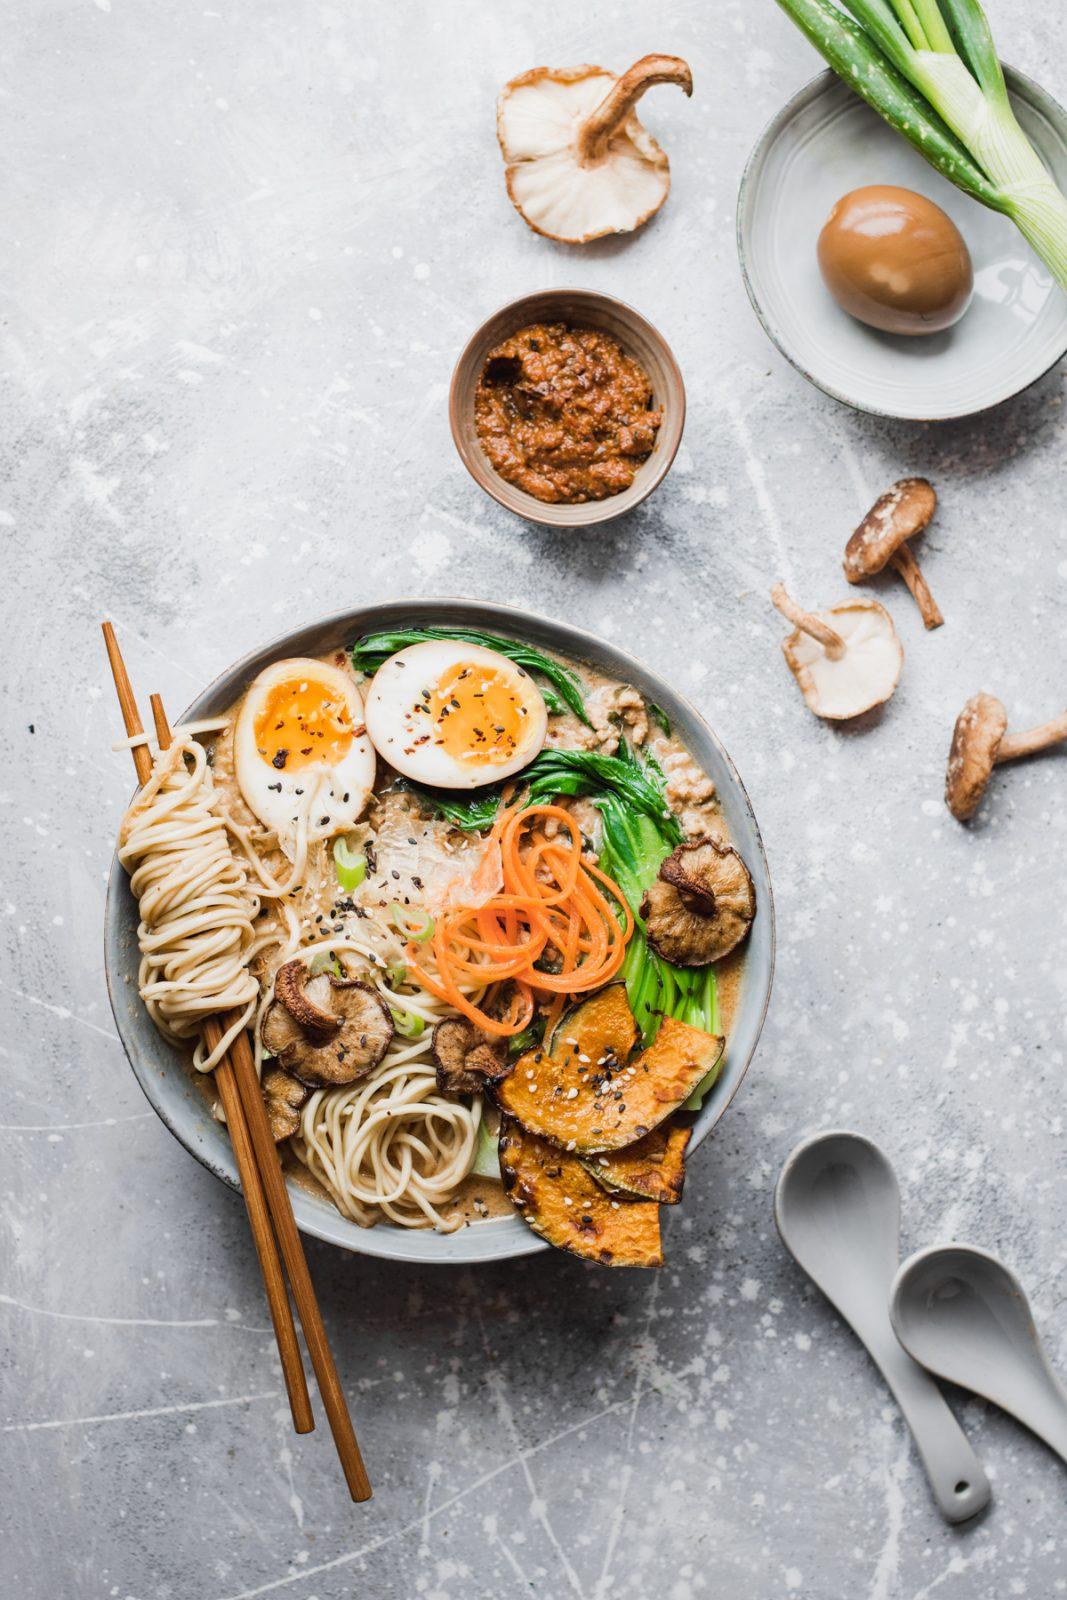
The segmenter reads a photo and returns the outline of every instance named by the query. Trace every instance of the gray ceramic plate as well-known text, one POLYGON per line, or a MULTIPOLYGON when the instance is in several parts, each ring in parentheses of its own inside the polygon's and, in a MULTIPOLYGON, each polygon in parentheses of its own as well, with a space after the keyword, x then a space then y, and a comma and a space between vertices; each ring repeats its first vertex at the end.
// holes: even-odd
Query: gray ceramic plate
MULTIPOLYGON (((737 223, 739 253, 749 297, 768 335, 797 369, 828 394, 856 408, 881 415, 927 421, 969 416, 1002 402, 1043 376, 1067 351, 1067 299, 1011 222, 956 190, 829 70, 807 84, 768 125, 749 159, 740 190, 737 223), (891 336, 859 324, 836 305, 820 278, 815 243, 834 202, 849 190, 871 184, 901 185, 927 195, 953 218, 969 246, 975 269, 975 299, 961 321, 944 333, 918 338, 891 336)), ((1005 76, 1020 123, 1063 187, 1067 187, 1067 113, 1031 80, 1007 67, 1005 76)))
MULTIPOLYGON (((758 827, 745 790, 729 756, 698 714, 664 681, 619 650, 578 629, 509 608, 472 601, 423 599, 397 602, 341 613, 287 635, 229 667, 184 713, 181 721, 217 714, 235 701, 264 666, 286 656, 318 656, 375 629, 450 623, 481 627, 548 647, 630 682, 666 711, 676 729, 716 784, 732 838, 748 865, 756 887, 758 910, 750 939, 740 998, 721 1077, 699 1114, 692 1143, 694 1149, 722 1117, 739 1086, 755 1050, 769 1002, 775 955, 774 911, 768 867, 758 827)), ((138 998, 137 913, 125 874, 116 859, 109 879, 105 939, 107 981, 117 1028, 140 1086, 163 1122, 190 1153, 231 1187, 237 1188, 237 1171, 225 1130, 215 1122, 183 1056, 160 1039, 138 998)), ((548 1248, 517 1217, 492 1220, 445 1236, 383 1224, 366 1231, 340 1215, 329 1202, 299 1186, 289 1185, 300 1230, 348 1249, 396 1260, 454 1265, 515 1257, 548 1248)))

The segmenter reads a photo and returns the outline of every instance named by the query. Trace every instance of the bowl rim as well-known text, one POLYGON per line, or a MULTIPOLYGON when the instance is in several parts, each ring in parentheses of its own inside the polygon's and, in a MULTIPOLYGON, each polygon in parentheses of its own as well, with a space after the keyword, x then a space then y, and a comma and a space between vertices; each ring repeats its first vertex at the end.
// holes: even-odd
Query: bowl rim
MULTIPOLYGON (((338 611, 302 624, 247 652, 213 678, 174 721, 178 723, 213 714, 212 704, 229 704, 268 662, 292 652, 292 642, 313 634, 344 636, 394 624, 395 614, 461 612, 465 621, 518 635, 525 626, 554 641, 549 647, 603 672, 618 671, 610 657, 635 670, 634 683, 667 709, 680 708, 716 753, 734 789, 734 797, 749 826, 758 859, 748 862, 759 891, 757 924, 766 955, 766 978, 746 1020, 749 1041, 742 1057, 730 1059, 721 1094, 712 1093, 696 1116, 690 1149, 698 1148, 725 1114, 739 1090, 758 1047, 773 991, 777 940, 773 888, 764 843, 747 790, 729 754, 699 711, 661 676, 627 651, 573 624, 558 621, 520 607, 463 597, 406 597, 338 611)), ((129 1007, 128 952, 121 943, 137 922, 126 874, 115 854, 108 879, 104 921, 104 974, 116 1028, 134 1075, 153 1110, 182 1147, 232 1190, 241 1191, 229 1141, 210 1148, 189 1142, 162 1086, 173 1072, 183 1075, 186 1089, 195 1094, 187 1056, 164 1043, 137 1002, 135 1009, 152 1047, 141 1049, 129 1007)), ((465 1266, 520 1257, 552 1248, 516 1217, 505 1217, 448 1235, 382 1225, 363 1230, 324 1201, 286 1179, 300 1232, 355 1253, 420 1265, 465 1266), (488 1242, 488 1248, 461 1248, 473 1236, 488 1242), (491 1248, 496 1237, 504 1247, 491 1248)), ((745 985, 734 1032, 745 1015, 745 985)))
MULTIPOLYGON (((767 336, 792 367, 817 389, 856 412, 890 420, 929 423, 960 421, 989 412, 1026 392, 1051 373, 1067 353, 1067 331, 1064 336, 1064 347, 1045 367, 1010 391, 973 408, 941 414, 917 415, 901 410, 890 410, 854 398, 810 371, 790 346, 757 295, 750 271, 747 235, 751 209, 750 193, 758 176, 756 168, 764 162, 772 146, 791 121, 802 109, 836 87, 860 99, 836 72, 828 68, 810 78, 767 120, 747 157, 740 182, 735 215, 735 238, 740 268, 748 300, 767 336)), ((1029 100, 1059 132, 1067 143, 1067 110, 1045 89, 1026 74, 1007 63, 1002 63, 1008 90, 1014 96, 1029 100)))
MULTIPOLYGON (((681 368, 668 341, 647 317, 627 302, 600 290, 563 286, 553 286, 528 292, 501 304, 479 323, 463 346, 453 367, 448 394, 449 423, 453 442, 463 464, 477 485, 508 512, 536 525, 577 532, 605 524, 637 508, 659 487, 673 465, 684 434, 687 408, 686 391, 681 368), (676 419, 672 437, 657 457, 655 447, 649 461, 656 460, 654 470, 640 483, 604 500, 589 502, 590 517, 587 522, 564 521, 558 513, 577 509, 571 505, 556 507, 509 484, 506 489, 520 498, 521 506, 511 503, 501 485, 505 483, 478 447, 469 447, 459 424, 463 398, 459 377, 469 357, 478 348, 490 324, 533 303, 558 298, 595 303, 616 320, 620 312, 636 321, 658 350, 677 388, 678 399, 671 407, 676 419)), ((625 327, 619 341, 625 345, 625 327)))

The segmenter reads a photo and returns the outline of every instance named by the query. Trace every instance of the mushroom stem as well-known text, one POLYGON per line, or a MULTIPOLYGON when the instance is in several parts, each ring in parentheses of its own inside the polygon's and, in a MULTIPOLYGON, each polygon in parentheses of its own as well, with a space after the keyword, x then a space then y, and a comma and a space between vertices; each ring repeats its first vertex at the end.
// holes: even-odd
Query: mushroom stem
POLYGON ((1029 756, 1067 739, 1067 709, 1045 724, 1025 732, 1017 734, 1006 734, 1001 741, 996 758, 996 764, 1029 756))
POLYGON ((771 599, 776 609, 798 628, 821 644, 830 658, 836 660, 845 654, 845 642, 841 635, 815 615, 802 609, 789 595, 782 583, 777 582, 771 592, 771 599))
POLYGON ((605 158, 610 140, 618 128, 625 122, 636 103, 649 88, 662 83, 672 83, 680 86, 689 97, 692 93, 692 76, 688 64, 680 58, 666 55, 652 54, 641 58, 616 81, 608 93, 578 130, 576 145, 579 164, 584 167, 595 166, 605 158))
POLYGON ((932 630, 943 625, 944 618, 934 599, 917 561, 907 544, 903 544, 889 560, 904 580, 918 605, 926 630, 932 630))

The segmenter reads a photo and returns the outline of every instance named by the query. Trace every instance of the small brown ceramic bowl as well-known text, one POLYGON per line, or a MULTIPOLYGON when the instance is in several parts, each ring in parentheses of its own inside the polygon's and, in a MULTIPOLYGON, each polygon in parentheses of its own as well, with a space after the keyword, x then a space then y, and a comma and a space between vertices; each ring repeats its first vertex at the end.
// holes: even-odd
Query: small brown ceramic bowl
POLYGON ((502 307, 475 332, 457 361, 450 388, 449 411, 452 434, 462 460, 476 482, 501 505, 529 521, 550 527, 575 529, 607 522, 633 509, 655 490, 670 469, 682 438, 685 416, 685 391, 680 369, 665 339, 635 309, 607 295, 581 289, 555 289, 527 295, 502 307), (654 405, 663 407, 663 420, 652 451, 627 490, 603 500, 572 504, 546 503, 515 487, 494 470, 482 450, 475 431, 475 391, 489 351, 524 326, 539 322, 563 322, 572 326, 594 328, 610 334, 643 369, 651 382, 654 405))

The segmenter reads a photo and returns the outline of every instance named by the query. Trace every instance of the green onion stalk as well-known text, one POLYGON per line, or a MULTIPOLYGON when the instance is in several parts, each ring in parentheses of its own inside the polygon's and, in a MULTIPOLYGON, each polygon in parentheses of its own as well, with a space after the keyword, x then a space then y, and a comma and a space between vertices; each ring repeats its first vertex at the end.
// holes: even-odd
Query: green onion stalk
POLYGON ((984 205, 1010 217, 1060 284, 1067 289, 1067 201, 1016 119, 985 13, 977 0, 845 0, 850 17, 828 0, 777 0, 837 74, 953 184, 984 205))

